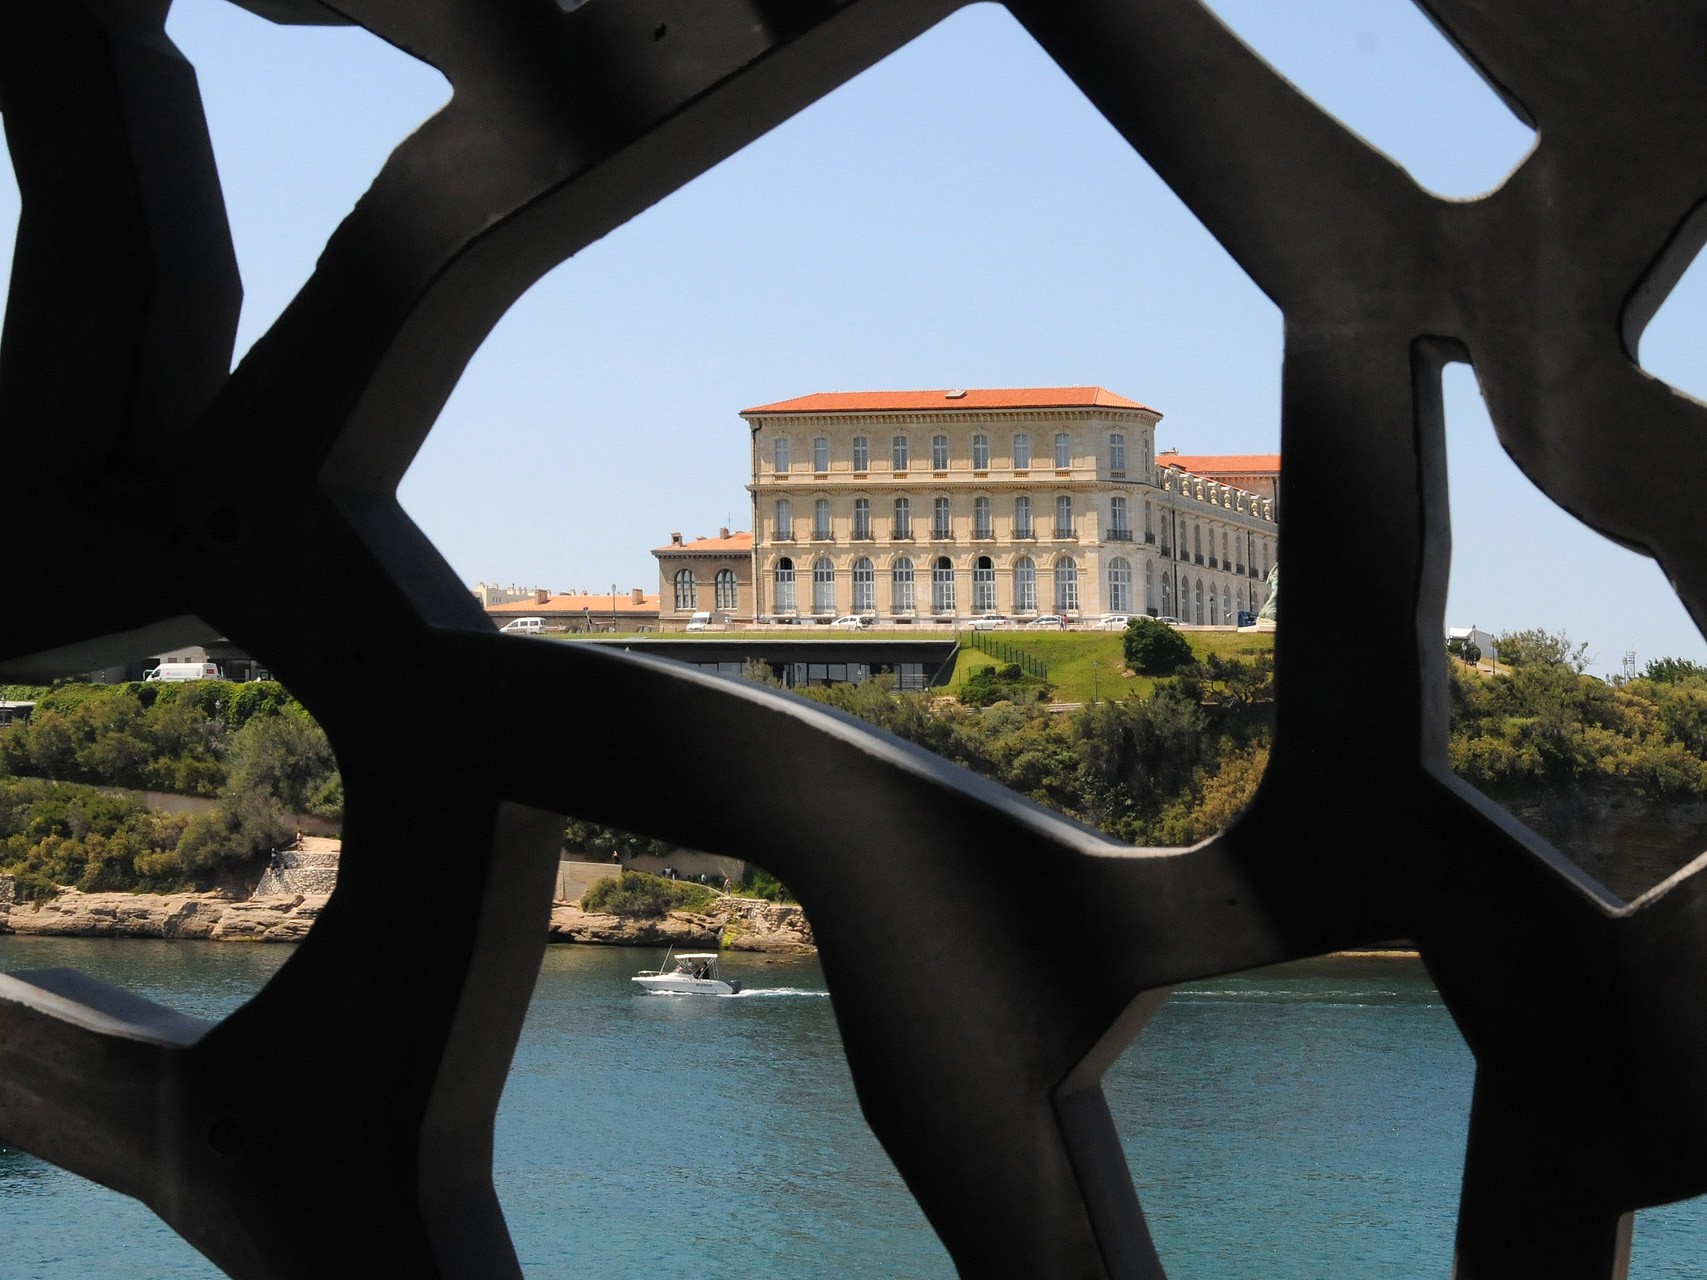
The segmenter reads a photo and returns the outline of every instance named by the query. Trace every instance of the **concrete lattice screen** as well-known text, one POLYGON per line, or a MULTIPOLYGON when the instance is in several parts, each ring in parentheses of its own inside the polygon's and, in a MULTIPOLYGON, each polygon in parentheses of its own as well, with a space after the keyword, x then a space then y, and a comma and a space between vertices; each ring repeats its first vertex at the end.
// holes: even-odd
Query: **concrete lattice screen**
POLYGON ((1707 98, 1699 88, 1707 26, 1682 0, 1426 0, 1425 8, 1538 134, 1538 145, 1500 190, 1467 203, 1436 199, 1298 95, 1192 0, 1015 0, 1010 9, 1285 313, 1286 592, 1273 763, 1252 810, 1224 834, 1192 851, 1127 850, 870 729, 786 697, 608 650, 501 639, 395 500, 395 487, 471 354, 504 310, 544 271, 953 11, 949 0, 596 0, 569 11, 542 0, 245 0, 279 22, 354 21, 442 70, 454 99, 395 152, 272 331, 228 374, 239 286, 194 78, 162 34, 165 0, 12 0, 0 10, 0 98, 23 205, 0 367, 0 410, 13 519, 7 582, 15 600, 51 600, 65 582, 102 582, 98 609, 7 609, 0 651, 13 678, 74 671, 214 629, 263 657, 327 728, 343 764, 349 804, 339 888, 307 941, 249 1005, 211 1026, 65 972, 0 978, 0 1138, 141 1199, 234 1277, 516 1275, 490 1176, 492 1119, 543 944, 562 812, 757 861, 793 885, 810 912, 864 1110, 964 1275, 1160 1276, 1098 1081, 1175 982, 1398 936, 1415 937, 1478 1061, 1457 1242, 1460 1277, 1620 1275, 1632 1210, 1707 1191, 1706 878, 1686 873, 1624 906, 1448 773, 1441 624, 1449 538, 1438 383, 1443 360, 1473 360, 1503 444, 1547 495, 1595 528, 1658 559, 1697 620, 1707 604, 1700 507, 1707 411, 1636 368, 1633 340, 1707 233, 1707 98), (1352 578, 1364 580, 1365 654, 1387 689, 1375 700, 1309 661, 1352 578), (378 697, 344 654, 382 648, 402 687, 456 669, 469 720, 447 747, 428 706, 378 697), (1027 889, 1008 861, 1051 871, 1084 926, 1071 943, 1026 934, 1027 889), (681 724, 710 768, 653 791, 645 769, 658 724, 681 724), (779 778, 820 816, 810 832, 783 830, 725 795, 773 791, 779 778), (469 886, 468 911, 422 948, 410 928, 444 881, 469 886), (596 751, 537 720, 542 699, 602 725, 596 751), (952 976, 992 952, 1011 960, 999 988, 970 990, 952 976), (1361 578, 1348 525, 1386 549, 1397 570, 1361 578), (1607 429, 1649 467, 1629 482, 1605 468, 1607 429), (910 887, 876 904, 857 891, 875 875, 910 887), (905 943, 922 937, 960 963, 922 964, 905 943), (302 1229, 302 1187, 316 1188, 312 1230, 302 1229))

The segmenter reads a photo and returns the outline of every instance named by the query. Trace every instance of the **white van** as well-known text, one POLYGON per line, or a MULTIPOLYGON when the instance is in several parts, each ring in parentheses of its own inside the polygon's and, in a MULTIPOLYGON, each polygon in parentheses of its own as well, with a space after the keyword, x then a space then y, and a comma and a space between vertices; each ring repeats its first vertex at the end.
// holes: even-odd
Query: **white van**
POLYGON ((217 664, 210 662, 166 662, 144 673, 144 682, 176 682, 200 680, 225 680, 224 672, 217 664))
POLYGON ((711 614, 706 611, 699 611, 692 614, 684 629, 689 632, 705 631, 709 628, 711 621, 711 614))
POLYGON ((542 633, 544 629, 544 618, 535 616, 515 619, 501 627, 501 633, 530 635, 542 633))

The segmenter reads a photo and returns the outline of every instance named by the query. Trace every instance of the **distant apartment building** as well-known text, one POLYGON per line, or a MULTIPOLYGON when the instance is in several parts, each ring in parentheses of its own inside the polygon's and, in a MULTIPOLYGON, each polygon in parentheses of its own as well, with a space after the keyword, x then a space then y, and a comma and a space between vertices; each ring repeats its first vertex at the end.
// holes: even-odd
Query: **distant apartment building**
POLYGON ((845 613, 869 614, 894 623, 945 623, 992 613, 1027 618, 1055 612, 1071 619, 1110 613, 1147 613, 1210 625, 1232 624, 1240 612, 1260 609, 1277 539, 1278 455, 1155 455, 1155 432, 1161 413, 1099 387, 817 393, 744 410, 752 444, 752 615, 823 620, 845 613))
POLYGON ((669 544, 652 550, 658 562, 660 619, 666 627, 686 624, 695 613, 710 613, 716 623, 752 620, 755 614, 753 590, 753 535, 749 532, 720 528, 716 537, 685 539, 680 532, 672 532, 669 544))
POLYGON ((470 590, 483 607, 488 608, 493 606, 532 600, 543 600, 555 594, 544 588, 521 588, 513 584, 507 587, 479 582, 470 590))

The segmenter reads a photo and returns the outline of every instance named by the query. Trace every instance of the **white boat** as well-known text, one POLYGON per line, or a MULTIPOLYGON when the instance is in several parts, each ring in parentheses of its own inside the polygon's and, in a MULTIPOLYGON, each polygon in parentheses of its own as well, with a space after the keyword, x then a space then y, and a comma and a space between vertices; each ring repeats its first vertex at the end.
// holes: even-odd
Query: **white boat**
POLYGON ((715 953, 684 953, 676 956, 674 966, 670 967, 668 954, 663 968, 657 971, 646 971, 630 979, 649 993, 671 995, 734 995, 741 990, 741 982, 721 979, 718 975, 719 956, 715 953))

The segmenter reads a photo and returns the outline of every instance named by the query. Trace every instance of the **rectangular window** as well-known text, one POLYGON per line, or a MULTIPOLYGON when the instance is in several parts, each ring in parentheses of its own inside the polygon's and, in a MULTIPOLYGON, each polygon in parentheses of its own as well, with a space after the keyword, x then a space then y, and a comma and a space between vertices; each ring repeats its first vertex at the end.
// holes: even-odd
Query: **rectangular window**
POLYGON ((1031 466, 1031 444, 1029 435, 1022 433, 1013 436, 1013 468, 1018 471, 1028 470, 1031 466))
POLYGON ((989 498, 985 496, 977 496, 974 500, 974 538, 987 539, 993 536, 991 516, 991 503, 989 498))
POLYGON ((892 526, 892 538, 898 540, 911 538, 910 516, 910 501, 906 498, 897 498, 894 502, 894 506, 892 526))
POLYGON ((790 440, 785 437, 777 437, 773 443, 773 461, 774 471, 779 474, 787 473, 790 468, 790 440))
POLYGON ((949 448, 947 436, 939 434, 932 437, 932 468, 936 471, 947 471, 949 463, 949 448))
POLYGON ((933 537, 937 540, 947 540, 951 537, 950 526, 950 500, 944 496, 934 499, 933 508, 933 537))
POLYGON ((1114 433, 1109 436, 1109 463, 1111 471, 1124 472, 1126 468, 1125 443, 1125 435, 1118 433, 1114 433))
POLYGON ((813 443, 813 468, 815 473, 823 474, 829 471, 829 440, 824 437, 816 437, 813 443))
POLYGON ((1055 537, 1060 538, 1070 538, 1074 535, 1073 524, 1072 499, 1067 496, 1057 497, 1056 508, 1056 520, 1055 537))
POLYGON ((1065 470, 1071 467, 1071 445, 1069 433, 1057 433, 1054 437, 1054 465, 1057 470, 1065 470))
POLYGON ((869 462, 869 454, 868 439, 863 436, 856 436, 852 442, 852 463, 854 472, 863 473, 868 470, 869 462))
POLYGON ((1028 538, 1033 537, 1032 522, 1031 499, 1025 495, 1015 498, 1014 509, 1014 524, 1013 537, 1018 538, 1028 538))
POLYGON ((981 433, 973 435, 972 442, 972 466, 975 471, 987 471, 989 467, 990 456, 989 439, 987 435, 981 433))
POLYGON ((853 530, 852 535, 854 539, 865 540, 871 538, 870 525, 870 500, 862 497, 854 500, 853 530))
POLYGON ((894 471, 901 472, 908 470, 909 458, 908 437, 904 435, 895 435, 892 440, 892 462, 894 471))
POLYGON ((1119 495, 1110 498, 1110 523, 1109 534, 1113 540, 1122 541, 1130 540, 1130 531, 1127 521, 1127 500, 1119 495))
POLYGON ((792 540, 792 532, 791 505, 787 499, 777 500, 775 511, 774 536, 780 540, 792 540))
POLYGON ((814 540, 825 541, 831 539, 830 500, 821 498, 814 501, 814 540))

